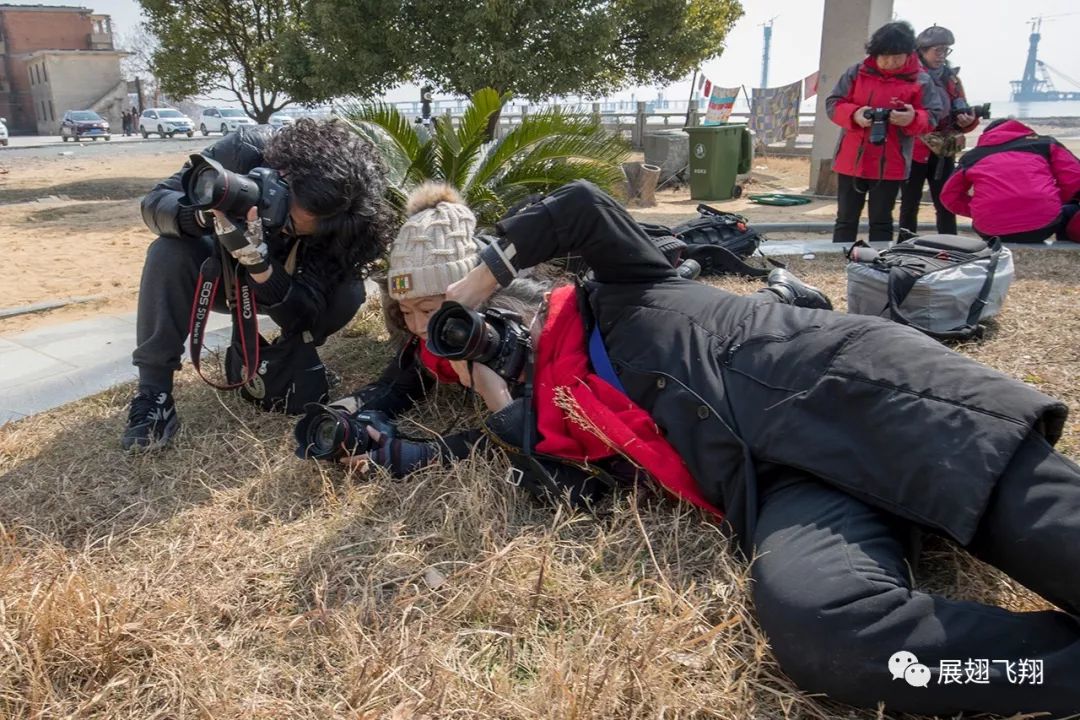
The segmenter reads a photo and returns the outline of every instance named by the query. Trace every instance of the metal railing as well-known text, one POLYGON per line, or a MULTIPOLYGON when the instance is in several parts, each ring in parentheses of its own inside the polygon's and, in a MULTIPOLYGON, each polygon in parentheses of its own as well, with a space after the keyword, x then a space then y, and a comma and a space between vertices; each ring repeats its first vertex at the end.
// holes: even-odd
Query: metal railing
MULTIPOLYGON (((502 137, 531 114, 547 109, 561 110, 573 117, 588 117, 599 123, 610 132, 623 135, 637 151, 643 149, 645 133, 662 129, 679 129, 701 125, 704 115, 697 107, 695 102, 691 102, 688 110, 675 111, 667 110, 650 110, 646 102, 636 102, 635 107, 622 110, 603 110, 600 103, 594 103, 586 110, 580 105, 565 106, 558 104, 540 106, 516 105, 505 108, 501 115, 496 130, 496 137, 502 137)), ((800 113, 799 135, 813 134, 814 113, 800 113)), ((446 107, 434 115, 444 122, 457 123, 461 113, 455 113, 453 108, 446 107)), ((750 113, 740 112, 731 114, 730 123, 748 122, 750 113)), ((789 149, 796 148, 797 137, 776 145, 789 149)), ((395 103, 402 112, 409 114, 413 103, 395 103)))

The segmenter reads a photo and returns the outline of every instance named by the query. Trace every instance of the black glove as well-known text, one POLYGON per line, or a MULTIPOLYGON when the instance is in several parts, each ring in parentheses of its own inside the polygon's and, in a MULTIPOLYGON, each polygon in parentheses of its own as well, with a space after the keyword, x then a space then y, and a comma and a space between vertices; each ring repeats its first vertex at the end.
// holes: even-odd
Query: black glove
POLYGON ((400 438, 393 438, 383 435, 377 447, 369 451, 368 456, 371 461, 388 470, 393 477, 401 478, 438 460, 440 454, 438 445, 434 442, 412 440, 400 438))

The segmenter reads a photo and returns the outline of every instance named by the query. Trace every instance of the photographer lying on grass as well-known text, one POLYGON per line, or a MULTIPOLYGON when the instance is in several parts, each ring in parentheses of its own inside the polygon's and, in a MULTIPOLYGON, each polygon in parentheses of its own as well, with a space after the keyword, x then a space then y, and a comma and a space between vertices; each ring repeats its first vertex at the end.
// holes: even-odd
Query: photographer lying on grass
MULTIPOLYGON (((325 408, 316 408, 297 424, 298 456, 338 460, 359 469, 374 461, 398 478, 434 462, 466 458, 476 446, 509 432, 515 439, 521 422, 514 414, 494 416, 491 423, 500 430, 493 434, 477 429, 446 435, 434 441, 399 436, 392 421, 428 395, 437 383, 459 384, 474 389, 482 398, 504 393, 507 401, 520 394, 523 386, 502 379, 519 375, 527 358, 529 328, 514 321, 514 316, 534 315, 550 285, 530 278, 518 278, 499 290, 484 305, 490 311, 510 316, 501 320, 501 328, 517 335, 521 342, 498 359, 496 366, 437 356, 430 350, 429 322, 446 300, 446 288, 464 278, 478 263, 474 215, 454 189, 439 183, 426 183, 411 195, 407 204, 408 219, 392 245, 389 258, 387 323, 394 329, 407 328, 408 339, 378 380, 325 408)), ((586 507, 617 481, 612 474, 613 465, 625 476, 626 464, 618 458, 595 464, 574 464, 536 455, 516 458, 522 484, 537 495, 567 498, 573 506, 586 507)), ((788 302, 828 307, 828 299, 779 269, 769 277, 769 287, 760 291, 788 302)), ((648 242, 666 251, 682 244, 667 238, 648 242)), ((677 255, 662 256, 670 266, 679 262, 677 255)), ((476 337, 478 344, 489 339, 476 337)))
MULTIPOLYGON (((581 255, 595 275, 587 283, 556 289, 532 321, 533 353, 522 377, 474 364, 474 386, 492 412, 486 428, 528 476, 559 457, 572 467, 593 468, 626 457, 675 495, 726 518, 752 558, 754 606, 782 668, 803 690, 864 707, 925 714, 1047 712, 1059 715, 1080 711, 1080 621, 1080 575, 1075 550, 1080 542, 1080 467, 1052 449, 1067 419, 1066 405, 940 345, 918 331, 886 320, 791 306, 778 292, 739 296, 680 277, 622 207, 587 182, 569 184, 498 225, 499 239, 480 253, 482 263, 446 290, 447 299, 475 308, 521 271, 556 256, 581 255), (941 533, 1064 610, 1022 613, 915 591, 909 573, 913 530, 941 533), (993 663, 981 683, 946 682, 945 661, 975 659, 1038 664, 1040 682, 1019 683, 1003 664, 993 663)), ((428 345, 445 349, 460 341, 462 309, 450 303, 431 320, 428 345)), ((803 303, 825 305, 818 292, 801 287, 803 303)))
MULTIPOLYGON (((370 461, 382 466, 397 478, 436 461, 468 458, 477 442, 485 439, 482 430, 472 430, 446 435, 436 441, 408 438, 397 435, 392 421, 426 398, 438 383, 469 386, 473 380, 467 363, 434 356, 426 346, 429 317, 444 303, 446 287, 463 278, 477 264, 476 218, 455 189, 440 183, 424 183, 408 197, 406 209, 407 219, 390 248, 384 313, 390 329, 408 338, 376 381, 323 408, 311 408, 311 413, 297 424, 298 455, 337 460, 362 469, 370 461), (324 420, 327 434, 334 427, 348 426, 348 416, 360 421, 348 454, 342 453, 341 438, 320 444, 317 436, 324 420)), ((511 312, 523 312, 541 303, 548 284, 523 277, 497 293, 487 305, 511 312)))

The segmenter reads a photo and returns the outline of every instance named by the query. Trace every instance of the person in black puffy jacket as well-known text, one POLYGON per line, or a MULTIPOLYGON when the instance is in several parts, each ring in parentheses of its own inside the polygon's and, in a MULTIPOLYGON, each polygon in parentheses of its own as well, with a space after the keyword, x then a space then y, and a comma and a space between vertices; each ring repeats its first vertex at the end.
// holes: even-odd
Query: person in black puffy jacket
POLYGON ((1069 407, 1034 388, 951 350, 918 331, 881 318, 825 311, 818 293, 788 277, 787 292, 738 295, 681 278, 625 209, 593 185, 579 180, 495 225, 496 237, 478 253, 478 265, 446 289, 446 298, 474 308, 526 270, 553 257, 579 256, 594 274, 586 283, 554 289, 543 307, 532 309, 532 361, 518 381, 532 390, 514 398, 506 379, 477 361, 470 381, 490 411, 484 429, 511 457, 554 458, 593 466, 622 457, 659 487, 712 513, 722 513, 751 564, 753 608, 779 666, 801 690, 873 710, 953 717, 961 713, 1049 713, 1051 717, 1074 716, 1080 706, 1080 576, 1075 548, 1080 544, 1080 466, 1053 447, 1065 430, 1069 407), (912 570, 924 532, 944 536, 1060 608, 1024 613, 927 592, 913 585, 912 570))
MULTIPOLYGON (((257 167, 273 167, 289 182, 290 214, 283 228, 268 228, 261 245, 248 245, 233 255, 245 266, 259 312, 270 316, 285 337, 309 332, 317 345, 347 324, 365 299, 363 276, 364 268, 380 255, 392 235, 393 214, 384 201, 386 169, 374 146, 335 120, 321 122, 305 119, 278 131, 266 126, 240 128, 201 152, 235 173, 245 174, 257 167)), ((139 451, 165 446, 180 426, 172 395, 174 373, 180 369, 200 265, 219 250, 213 217, 191 207, 182 190, 182 177, 189 164, 156 186, 142 199, 143 222, 159 237, 150 245, 142 274, 137 317, 137 345, 132 358, 139 371, 139 389, 132 402, 122 444, 124 450, 139 451)), ((221 293, 214 310, 225 310, 221 293)))

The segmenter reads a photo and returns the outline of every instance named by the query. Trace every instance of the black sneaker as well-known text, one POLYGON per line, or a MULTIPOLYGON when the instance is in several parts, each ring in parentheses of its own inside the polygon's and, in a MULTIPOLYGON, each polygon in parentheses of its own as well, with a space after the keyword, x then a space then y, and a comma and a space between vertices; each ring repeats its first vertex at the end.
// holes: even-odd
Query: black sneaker
POLYGON ((776 268, 771 271, 767 279, 768 286, 766 290, 774 293, 779 296, 782 302, 798 307, 828 310, 832 310, 833 306, 828 297, 820 290, 802 281, 789 271, 781 268, 776 268))
POLYGON ((136 452, 148 451, 164 447, 176 433, 179 427, 179 422, 171 392, 157 392, 141 389, 131 402, 128 423, 122 438, 122 446, 125 451, 136 452))

